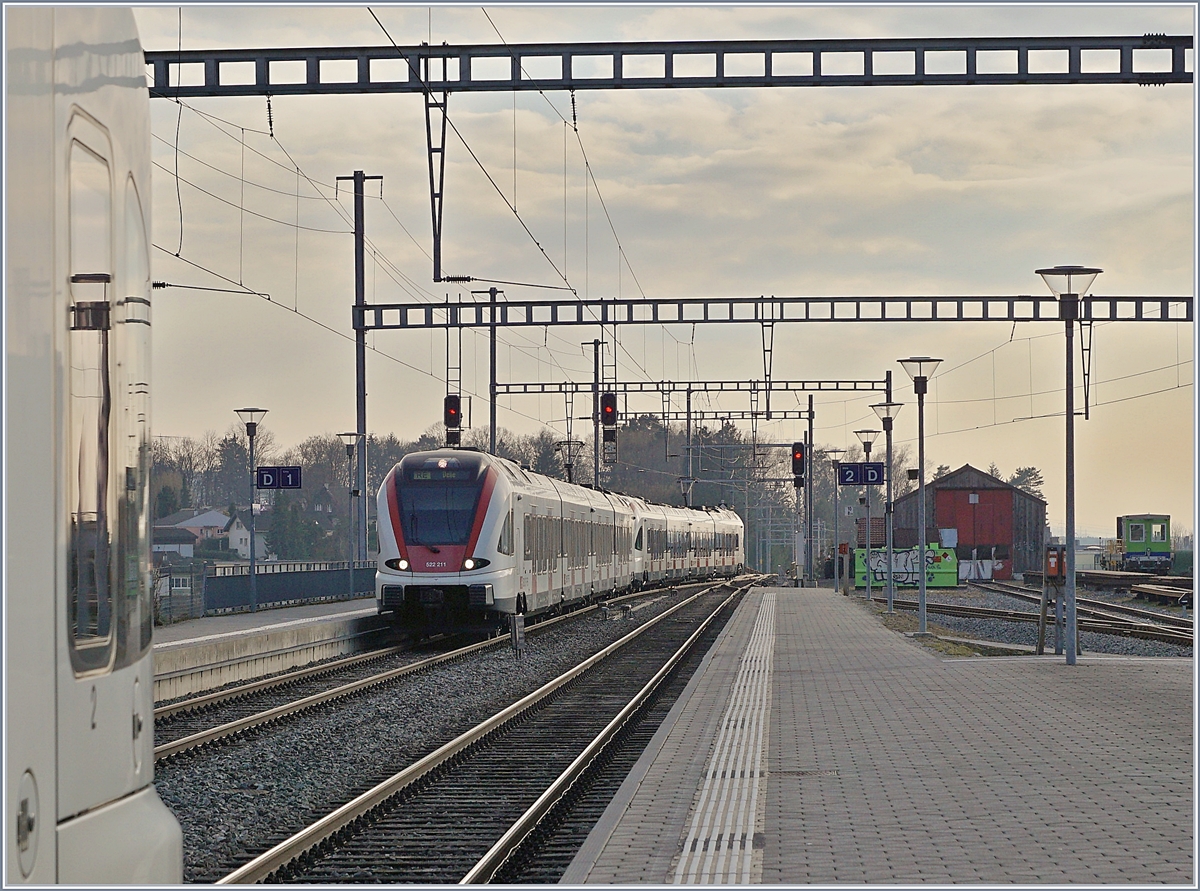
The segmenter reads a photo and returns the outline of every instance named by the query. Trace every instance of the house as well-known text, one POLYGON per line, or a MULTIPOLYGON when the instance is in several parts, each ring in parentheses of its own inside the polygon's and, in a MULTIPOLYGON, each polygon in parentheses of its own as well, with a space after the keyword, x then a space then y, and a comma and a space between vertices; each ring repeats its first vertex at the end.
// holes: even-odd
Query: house
POLYGON ((197 540, 196 534, 187 529, 174 526, 154 526, 152 530, 152 552, 156 554, 176 553, 183 557, 189 558, 193 556, 195 544, 197 540))
MULTIPOLYGON (((228 538, 228 548, 247 560, 250 556, 250 537, 249 526, 250 518, 248 512, 239 509, 225 527, 224 531, 228 538)), ((278 556, 269 552, 266 537, 270 531, 272 515, 269 511, 261 513, 256 510, 254 516, 255 560, 276 561, 278 556)))
POLYGON ((197 539, 202 540, 213 538, 222 535, 231 518, 223 511, 205 508, 187 508, 158 520, 156 525, 163 527, 171 526, 188 530, 194 533, 197 539))
MULTIPOLYGON (((1014 573, 1041 570, 1044 557, 1047 502, 967 464, 926 484, 926 519, 925 542, 956 549, 960 579, 980 578, 1011 579, 1014 573)), ((893 529, 895 548, 916 547, 919 509, 919 489, 897 499, 894 504, 893 529)))

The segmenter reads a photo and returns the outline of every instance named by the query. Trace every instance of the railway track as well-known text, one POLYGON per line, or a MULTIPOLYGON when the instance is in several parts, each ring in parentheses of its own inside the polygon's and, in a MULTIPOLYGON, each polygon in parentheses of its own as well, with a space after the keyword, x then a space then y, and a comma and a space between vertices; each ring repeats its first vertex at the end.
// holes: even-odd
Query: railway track
MULTIPOLYGON (((1099 601, 1078 599, 1079 630, 1163 642, 1184 646, 1193 646, 1192 623, 1176 617, 1135 608, 1109 604, 1099 601)), ((926 611, 930 613, 968 618, 991 619, 1036 624, 1039 620, 1039 612, 1026 610, 1008 610, 931 602, 927 600, 926 611)), ((973 587, 1005 594, 1028 602, 1040 604, 1040 594, 1034 594, 1009 585, 972 583, 973 587)), ((918 601, 893 599, 893 606, 898 609, 918 610, 918 601)), ((882 598, 872 598, 877 602, 887 602, 882 598)), ((1047 621, 1053 625, 1052 612, 1047 621)))
MULTIPOLYGON (((508 637, 497 637, 420 658, 409 645, 394 646, 341 659, 158 707, 155 711, 155 762, 368 690, 486 649, 508 645, 508 637), (384 671, 373 670, 373 664, 390 663, 384 671)), ((644 591, 618 597, 530 625, 526 632, 531 635, 543 633, 557 624, 615 604, 620 605, 653 595, 654 591, 644 591)))
MULTIPOLYGON (((1085 610, 1098 616, 1123 617, 1133 617, 1147 622, 1190 631, 1193 627, 1193 619, 1138 607, 1076 596, 1077 610, 1085 610)), ((969 585, 983 589, 995 591, 1032 603, 1040 603, 1040 592, 1034 592, 1018 584, 1001 582, 985 583, 973 582, 969 585)))
POLYGON ((567 790, 585 787, 590 767, 600 761, 691 652, 715 636, 737 600, 758 578, 744 579, 708 586, 508 707, 219 880, 220 884, 266 881, 317 883, 354 881, 439 883, 488 881, 521 852, 535 829, 560 815, 567 790))

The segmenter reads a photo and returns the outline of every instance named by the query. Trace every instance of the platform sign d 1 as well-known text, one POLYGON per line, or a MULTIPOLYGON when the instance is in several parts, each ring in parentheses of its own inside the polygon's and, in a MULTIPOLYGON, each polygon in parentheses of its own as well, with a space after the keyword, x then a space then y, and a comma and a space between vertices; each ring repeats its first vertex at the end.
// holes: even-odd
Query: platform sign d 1
POLYGON ((256 489, 298 489, 302 487, 301 482, 302 475, 300 466, 257 466, 256 471, 256 489))
POLYGON ((862 464, 862 482, 866 485, 882 485, 884 481, 884 464, 881 462, 868 462, 862 464))

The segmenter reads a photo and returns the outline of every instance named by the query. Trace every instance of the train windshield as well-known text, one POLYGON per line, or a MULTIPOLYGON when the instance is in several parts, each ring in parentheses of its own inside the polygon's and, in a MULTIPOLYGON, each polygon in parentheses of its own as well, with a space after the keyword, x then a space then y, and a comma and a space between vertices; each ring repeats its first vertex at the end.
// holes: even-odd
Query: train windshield
POLYGON ((464 456, 448 458, 425 458, 412 462, 405 460, 396 476, 396 492, 404 541, 411 545, 464 545, 468 542, 483 485, 485 470, 481 461, 464 456))

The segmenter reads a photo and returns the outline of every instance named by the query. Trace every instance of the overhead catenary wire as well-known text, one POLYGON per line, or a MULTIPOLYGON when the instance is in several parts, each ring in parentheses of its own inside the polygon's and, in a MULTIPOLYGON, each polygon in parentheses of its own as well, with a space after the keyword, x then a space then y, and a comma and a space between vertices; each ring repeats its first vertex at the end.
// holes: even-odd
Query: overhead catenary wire
MULTIPOLYGON (((161 287, 195 290, 212 291, 248 296, 255 296, 265 300, 272 305, 293 314, 342 339, 354 343, 354 337, 334 328, 303 312, 273 300, 269 293, 257 291, 199 263, 177 254, 159 244, 153 244, 154 248, 190 266, 230 284, 237 285, 242 289, 221 289, 161 282, 156 283, 161 287)), ((368 349, 381 357, 443 383, 445 379, 431 372, 407 362, 387 352, 368 345, 368 349)), ((532 421, 545 425, 541 419, 510 408, 511 412, 532 421)), ((467 394, 483 398, 482 395, 472 390, 467 390, 467 394)))

